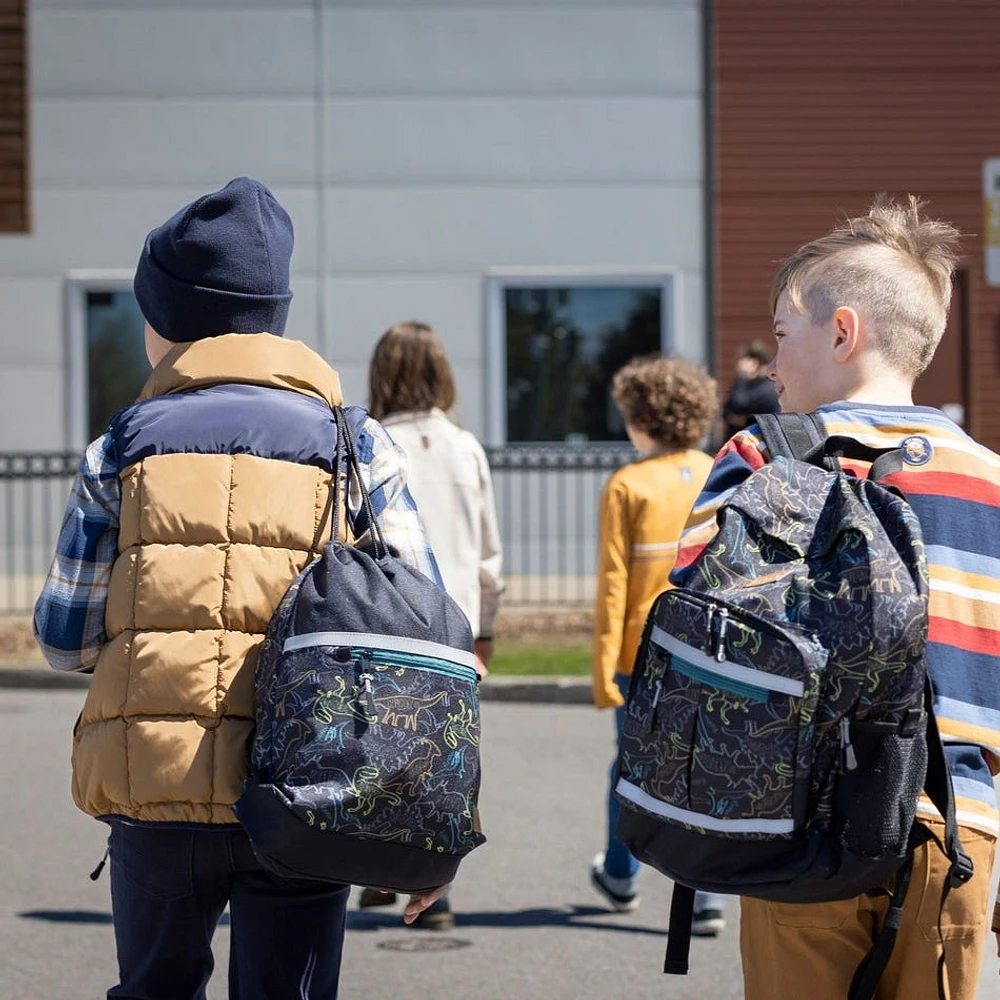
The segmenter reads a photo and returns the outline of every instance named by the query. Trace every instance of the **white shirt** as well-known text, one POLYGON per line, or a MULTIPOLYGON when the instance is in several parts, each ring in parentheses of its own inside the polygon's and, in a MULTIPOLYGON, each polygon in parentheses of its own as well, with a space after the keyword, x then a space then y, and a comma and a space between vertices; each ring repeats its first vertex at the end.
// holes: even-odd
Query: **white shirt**
POLYGON ((381 419, 394 441, 406 452, 408 469, 407 483, 418 508, 446 588, 469 619, 475 637, 490 637, 503 585, 501 580, 502 550, 489 465, 484 450, 472 434, 456 426, 442 410, 395 413, 381 419))

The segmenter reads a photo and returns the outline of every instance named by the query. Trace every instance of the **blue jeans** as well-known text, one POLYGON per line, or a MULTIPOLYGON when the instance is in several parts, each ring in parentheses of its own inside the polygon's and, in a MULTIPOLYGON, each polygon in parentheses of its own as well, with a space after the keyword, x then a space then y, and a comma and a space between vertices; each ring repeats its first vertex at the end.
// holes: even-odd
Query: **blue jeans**
POLYGON ((336 1000, 349 890, 347 886, 272 876, 259 865, 242 827, 139 826, 113 821, 110 839, 111 894, 120 981, 106 996, 134 1000, 202 1000, 214 966, 211 944, 214 931, 228 902, 230 909, 231 931, 229 990, 230 1000, 336 1000))
MULTIPOLYGON (((639 863, 622 841, 616 837, 615 831, 621 807, 614 793, 614 787, 617 780, 617 750, 620 742, 625 720, 625 706, 615 707, 616 747, 616 754, 611 766, 607 818, 608 816, 607 842, 604 865, 607 874, 619 878, 635 877, 639 870, 639 863)), ((725 910, 727 895, 697 891, 695 899, 694 908, 696 912, 703 910, 725 910)), ((628 675, 616 674, 615 681, 623 697, 627 700, 628 692, 631 679, 628 675)))

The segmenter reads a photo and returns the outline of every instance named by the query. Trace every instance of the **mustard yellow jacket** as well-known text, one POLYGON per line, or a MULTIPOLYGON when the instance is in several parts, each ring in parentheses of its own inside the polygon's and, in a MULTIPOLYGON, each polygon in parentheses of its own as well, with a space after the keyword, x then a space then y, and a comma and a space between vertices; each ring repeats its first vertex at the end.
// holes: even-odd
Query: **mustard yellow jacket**
POLYGON ((668 578, 676 560, 678 541, 692 506, 706 480, 714 461, 700 450, 691 449, 647 458, 626 465, 611 475, 602 493, 600 508, 600 532, 593 651, 593 695, 596 706, 603 709, 624 703, 613 678, 616 673, 630 675, 644 623, 654 598, 669 587, 668 578))

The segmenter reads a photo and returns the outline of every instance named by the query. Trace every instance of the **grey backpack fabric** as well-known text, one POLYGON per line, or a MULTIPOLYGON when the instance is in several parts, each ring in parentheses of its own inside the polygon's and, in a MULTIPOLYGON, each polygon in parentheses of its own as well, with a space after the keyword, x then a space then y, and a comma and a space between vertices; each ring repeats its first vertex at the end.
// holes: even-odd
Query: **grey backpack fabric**
POLYGON ((849 438, 825 438, 820 422, 804 415, 759 415, 758 419, 773 460, 747 478, 718 512, 718 532, 694 565, 686 587, 663 592, 652 606, 636 661, 619 755, 616 794, 623 807, 617 833, 635 855, 676 881, 666 972, 686 972, 693 888, 795 903, 848 899, 874 887, 904 867, 927 832, 916 820, 917 798, 925 787, 948 822, 948 850, 959 882, 972 872, 958 842, 951 787, 933 714, 925 659, 928 577, 919 522, 903 496, 877 482, 889 470, 899 467, 898 454, 870 451, 849 438), (842 472, 832 454, 874 460, 871 477, 863 480, 842 472))
MULTIPOLYGON (((396 557, 387 547, 363 485, 344 411, 337 410, 339 448, 364 495, 365 514, 376 549, 375 556, 335 540, 293 582, 271 620, 256 673, 256 726, 245 785, 235 810, 264 866, 280 874, 412 892, 429 890, 452 881, 462 857, 485 840, 479 827, 477 802, 480 781, 478 684, 470 623, 455 601, 431 580, 396 557)), ((334 524, 340 523, 340 476, 335 476, 334 524)))

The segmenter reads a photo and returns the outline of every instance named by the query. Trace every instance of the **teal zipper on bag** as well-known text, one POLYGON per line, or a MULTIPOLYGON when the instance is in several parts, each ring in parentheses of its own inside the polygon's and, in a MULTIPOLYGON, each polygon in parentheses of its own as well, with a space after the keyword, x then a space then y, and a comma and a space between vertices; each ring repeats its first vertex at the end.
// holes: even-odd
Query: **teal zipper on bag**
POLYGON ((351 657, 357 662, 362 662, 367 659, 371 663, 429 671, 472 683, 477 681, 478 675, 474 669, 434 657, 411 654, 395 651, 385 651, 364 647, 350 647, 351 657))
POLYGON ((694 665, 673 654, 670 660, 669 668, 700 683, 759 702, 767 702, 772 695, 781 692, 773 692, 765 688, 738 681, 704 669, 694 665))

